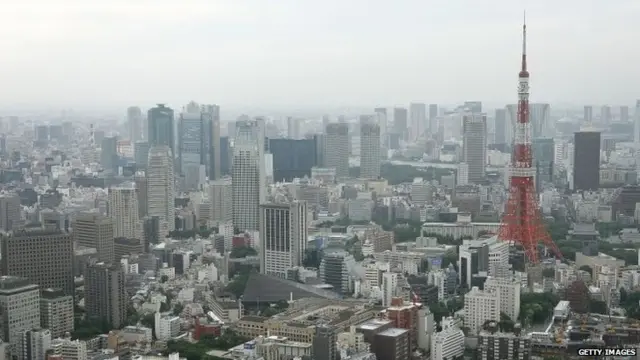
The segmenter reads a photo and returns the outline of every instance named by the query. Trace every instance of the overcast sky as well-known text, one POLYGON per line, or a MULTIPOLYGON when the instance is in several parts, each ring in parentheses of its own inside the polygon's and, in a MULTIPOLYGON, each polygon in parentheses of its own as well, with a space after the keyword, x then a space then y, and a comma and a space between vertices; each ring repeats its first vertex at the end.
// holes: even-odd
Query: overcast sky
POLYGON ((17 103, 74 106, 80 104, 112 105, 131 104, 146 106, 155 103, 184 104, 192 99, 229 106, 346 105, 395 105, 416 101, 442 103, 454 103, 474 99, 490 102, 514 102, 520 55, 522 11, 527 8, 532 100, 581 104, 633 104, 640 95, 640 47, 640 0, 339 0, 0 0, 0 106, 17 103))

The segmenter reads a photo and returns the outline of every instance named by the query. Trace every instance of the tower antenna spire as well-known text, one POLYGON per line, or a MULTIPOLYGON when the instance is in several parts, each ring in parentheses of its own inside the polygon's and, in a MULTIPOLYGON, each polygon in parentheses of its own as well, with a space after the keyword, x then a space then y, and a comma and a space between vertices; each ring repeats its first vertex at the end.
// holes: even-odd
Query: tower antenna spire
POLYGON ((523 16, 523 25, 522 52, 522 71, 527 71, 526 52, 526 11, 525 9, 523 16))

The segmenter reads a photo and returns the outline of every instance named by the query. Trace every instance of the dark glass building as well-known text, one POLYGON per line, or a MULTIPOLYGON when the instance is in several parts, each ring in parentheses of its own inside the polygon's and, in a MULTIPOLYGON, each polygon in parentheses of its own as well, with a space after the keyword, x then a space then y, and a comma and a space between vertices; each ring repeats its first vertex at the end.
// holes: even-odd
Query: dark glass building
POLYGON ((600 132, 590 131, 588 132, 576 132, 574 136, 574 157, 573 180, 573 190, 596 190, 599 188, 600 160, 600 153, 601 137, 600 132))
POLYGON ((533 140, 532 148, 533 152, 533 159, 536 170, 536 188, 539 192, 543 189, 541 187, 543 182, 553 182, 554 166, 554 140, 551 138, 539 138, 533 140))
POLYGON ((302 178, 305 176, 311 176, 311 168, 315 166, 317 158, 316 153, 316 144, 314 139, 304 139, 300 140, 290 139, 269 139, 269 148, 273 156, 273 165, 274 181, 290 181, 294 178, 302 178))
POLYGON ((170 147, 172 151, 172 154, 175 158, 174 116, 174 110, 168 107, 163 104, 159 104, 155 107, 148 110, 148 137, 149 147, 161 145, 165 145, 170 147))

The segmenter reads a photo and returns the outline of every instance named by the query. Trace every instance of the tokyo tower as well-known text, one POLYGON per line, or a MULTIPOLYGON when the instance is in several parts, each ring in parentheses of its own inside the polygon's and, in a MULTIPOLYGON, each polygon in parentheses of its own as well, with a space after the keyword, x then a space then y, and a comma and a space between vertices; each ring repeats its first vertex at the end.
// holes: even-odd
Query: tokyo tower
POLYGON ((513 152, 510 169, 510 186, 509 195, 498 236, 501 241, 513 242, 522 246, 529 264, 535 264, 539 263, 538 243, 542 242, 549 249, 558 257, 563 258, 558 248, 553 242, 543 222, 539 209, 534 182, 535 171, 532 165, 531 127, 529 120, 529 73, 527 69, 526 46, 526 21, 523 25, 523 41, 521 69, 519 73, 518 100, 518 108, 514 134, 513 152))

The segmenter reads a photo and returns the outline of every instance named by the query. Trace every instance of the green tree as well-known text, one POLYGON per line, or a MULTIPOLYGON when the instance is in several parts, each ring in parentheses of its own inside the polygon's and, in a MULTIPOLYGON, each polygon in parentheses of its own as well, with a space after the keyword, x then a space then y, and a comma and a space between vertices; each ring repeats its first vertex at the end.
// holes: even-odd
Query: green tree
POLYGON ((173 313, 175 316, 179 316, 182 312, 184 309, 184 305, 181 304, 176 302, 173 307, 173 313))
POLYGON ((160 279, 161 284, 162 283, 166 283, 167 282, 169 278, 168 275, 162 275, 160 279))
POLYGON ((239 247, 233 248, 230 254, 231 259, 232 258, 245 258, 248 256, 254 256, 258 255, 256 250, 249 246, 241 246, 239 247))

